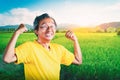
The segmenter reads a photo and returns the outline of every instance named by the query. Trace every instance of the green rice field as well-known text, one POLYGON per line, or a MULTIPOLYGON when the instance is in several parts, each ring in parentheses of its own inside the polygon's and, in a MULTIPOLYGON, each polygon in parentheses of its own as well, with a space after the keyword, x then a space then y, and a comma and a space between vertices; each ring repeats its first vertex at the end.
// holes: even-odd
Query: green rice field
MULTIPOLYGON (((80 65, 73 65, 67 66, 61 65, 61 69, 60 78, 62 80, 120 80, 120 36, 116 35, 116 33, 76 33, 77 37, 78 37, 79 43, 81 47, 82 55, 83 59, 83 63, 80 65)), ((4 51, 5 48, 12 35, 12 33, 0 33, 0 80, 24 80, 24 68, 23 64, 15 65, 14 63, 8 64, 4 63, 2 60, 2 58, 4 51)), ((69 40, 65 38, 64 33, 56 33, 56 35, 52 41, 53 43, 57 43, 62 45, 72 52, 73 52, 73 48, 72 44, 74 44, 69 40)), ((18 39, 16 47, 26 41, 32 41, 36 39, 36 37, 34 33, 23 33, 18 39)))

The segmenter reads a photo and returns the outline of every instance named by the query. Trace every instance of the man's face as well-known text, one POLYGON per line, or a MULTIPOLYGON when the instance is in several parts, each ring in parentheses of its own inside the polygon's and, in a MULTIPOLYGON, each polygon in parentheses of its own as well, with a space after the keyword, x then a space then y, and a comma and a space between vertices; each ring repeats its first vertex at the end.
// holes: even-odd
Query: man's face
POLYGON ((44 19, 40 22, 39 23, 38 28, 39 26, 38 30, 35 31, 35 33, 39 36, 37 37, 41 40, 48 41, 52 40, 54 36, 56 31, 56 27, 54 22, 53 19, 49 18, 46 18, 44 19))

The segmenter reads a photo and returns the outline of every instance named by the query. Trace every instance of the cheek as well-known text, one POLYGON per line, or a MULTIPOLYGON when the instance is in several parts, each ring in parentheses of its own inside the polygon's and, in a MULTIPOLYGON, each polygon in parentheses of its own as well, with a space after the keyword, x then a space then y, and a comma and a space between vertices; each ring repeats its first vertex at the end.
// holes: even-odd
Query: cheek
POLYGON ((40 34, 45 33, 45 30, 43 30, 39 29, 38 32, 40 34))
POLYGON ((39 30, 35 33, 39 36, 40 36, 44 34, 44 32, 39 30))

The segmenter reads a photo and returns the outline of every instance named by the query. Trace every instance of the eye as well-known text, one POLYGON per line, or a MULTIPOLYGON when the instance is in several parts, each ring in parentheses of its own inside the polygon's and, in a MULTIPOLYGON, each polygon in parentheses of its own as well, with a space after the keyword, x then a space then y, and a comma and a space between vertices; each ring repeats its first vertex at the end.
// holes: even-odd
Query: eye
POLYGON ((40 28, 44 28, 46 27, 40 26, 40 28))
POLYGON ((49 27, 54 28, 55 28, 57 27, 53 24, 49 27))
POLYGON ((54 25, 49 27, 53 28, 56 28, 54 25))
POLYGON ((40 28, 44 29, 48 27, 47 26, 46 24, 42 24, 41 26, 40 24, 40 28))

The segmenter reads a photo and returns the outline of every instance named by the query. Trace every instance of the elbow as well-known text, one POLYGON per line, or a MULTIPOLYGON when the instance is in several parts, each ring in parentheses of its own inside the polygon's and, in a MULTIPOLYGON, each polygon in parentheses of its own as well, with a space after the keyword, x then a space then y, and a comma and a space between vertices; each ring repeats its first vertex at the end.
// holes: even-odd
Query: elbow
POLYGON ((73 62, 73 64, 77 65, 81 65, 82 63, 82 59, 77 59, 75 58, 73 62))
POLYGON ((3 59, 4 62, 7 63, 11 63, 10 59, 4 56, 3 59))
POLYGON ((77 62, 77 64, 78 66, 82 64, 82 61, 81 60, 77 62))
POLYGON ((15 61, 16 59, 16 58, 15 54, 11 55, 10 55, 7 53, 5 53, 3 57, 3 61, 6 63, 11 63, 15 61))
POLYGON ((6 63, 11 63, 7 58, 3 58, 3 61, 6 63))
POLYGON ((77 64, 77 65, 81 65, 82 63, 82 58, 76 58, 77 64))
POLYGON ((74 59, 73 64, 78 65, 78 66, 82 64, 82 60, 75 60, 74 59))

